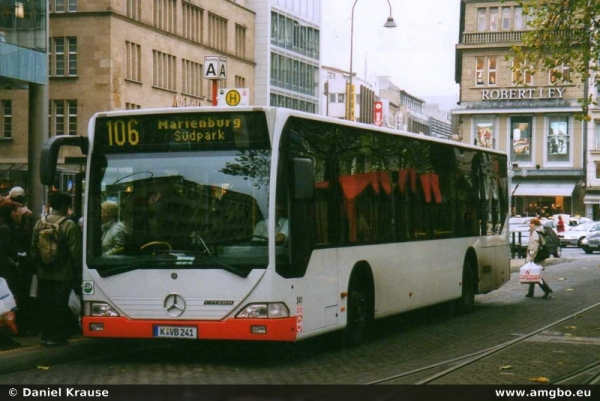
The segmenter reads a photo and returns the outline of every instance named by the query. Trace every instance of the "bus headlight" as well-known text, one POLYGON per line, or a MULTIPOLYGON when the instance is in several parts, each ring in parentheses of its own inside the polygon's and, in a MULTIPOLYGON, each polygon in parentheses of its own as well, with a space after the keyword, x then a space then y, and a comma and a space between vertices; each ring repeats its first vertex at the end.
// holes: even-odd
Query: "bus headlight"
POLYGON ((246 305, 236 316, 236 318, 284 318, 289 317, 289 311, 286 305, 280 301, 276 303, 255 303, 246 305))
POLYGON ((102 302, 86 302, 84 305, 84 316, 107 317, 117 317, 121 315, 110 305, 106 303, 102 302))

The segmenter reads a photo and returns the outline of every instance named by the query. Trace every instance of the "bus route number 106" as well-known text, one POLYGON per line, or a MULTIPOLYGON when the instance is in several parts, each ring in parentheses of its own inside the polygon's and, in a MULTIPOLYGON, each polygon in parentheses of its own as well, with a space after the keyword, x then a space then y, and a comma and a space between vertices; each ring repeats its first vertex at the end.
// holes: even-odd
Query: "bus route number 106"
POLYGON ((134 146, 139 143, 139 132, 136 128, 139 122, 135 119, 130 119, 126 121, 119 119, 105 122, 107 126, 108 144, 110 146, 126 146, 124 145, 134 146))

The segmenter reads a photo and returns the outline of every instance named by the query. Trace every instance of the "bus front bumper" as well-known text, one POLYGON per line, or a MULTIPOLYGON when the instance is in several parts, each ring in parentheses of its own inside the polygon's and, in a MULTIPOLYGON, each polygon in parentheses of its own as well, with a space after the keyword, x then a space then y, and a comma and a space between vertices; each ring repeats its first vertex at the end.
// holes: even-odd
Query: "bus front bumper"
POLYGON ((274 319, 230 319, 223 321, 213 321, 131 320, 124 317, 95 317, 83 316, 82 321, 83 335, 87 337, 100 338, 169 338, 207 340, 239 340, 272 341, 295 342, 297 335, 297 317, 274 319))

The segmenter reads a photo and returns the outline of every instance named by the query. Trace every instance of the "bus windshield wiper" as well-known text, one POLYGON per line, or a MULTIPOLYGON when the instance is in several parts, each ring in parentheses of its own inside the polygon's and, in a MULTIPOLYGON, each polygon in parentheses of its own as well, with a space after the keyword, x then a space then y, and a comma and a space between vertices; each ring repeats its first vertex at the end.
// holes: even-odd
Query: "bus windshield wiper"
POLYGON ((99 275, 104 278, 121 274, 131 271, 136 270, 142 267, 152 268, 157 267, 163 268, 166 265, 170 265, 174 261, 160 260, 143 260, 135 263, 102 269, 97 269, 99 275))
POLYGON ((250 270, 243 270, 227 264, 220 261, 215 257, 211 255, 207 254, 203 252, 191 252, 193 254, 197 257, 200 257, 217 265, 227 271, 236 275, 240 277, 245 278, 250 274, 250 270))

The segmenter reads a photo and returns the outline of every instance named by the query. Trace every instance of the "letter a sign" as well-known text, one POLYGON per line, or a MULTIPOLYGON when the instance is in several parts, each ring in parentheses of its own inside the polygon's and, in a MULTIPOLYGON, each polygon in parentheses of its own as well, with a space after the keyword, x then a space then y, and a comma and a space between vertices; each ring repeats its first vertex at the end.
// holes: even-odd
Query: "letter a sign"
POLYGON ((222 80, 226 79, 227 58, 222 56, 204 56, 204 78, 211 80, 222 80))

